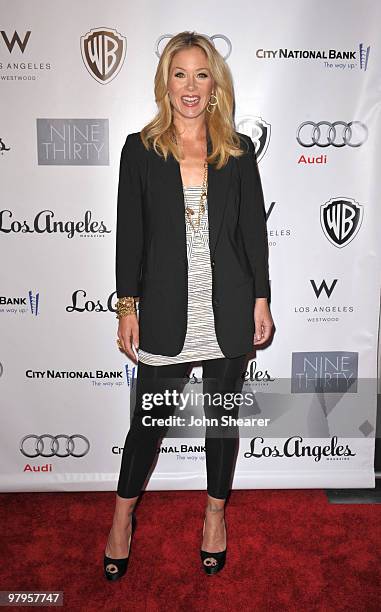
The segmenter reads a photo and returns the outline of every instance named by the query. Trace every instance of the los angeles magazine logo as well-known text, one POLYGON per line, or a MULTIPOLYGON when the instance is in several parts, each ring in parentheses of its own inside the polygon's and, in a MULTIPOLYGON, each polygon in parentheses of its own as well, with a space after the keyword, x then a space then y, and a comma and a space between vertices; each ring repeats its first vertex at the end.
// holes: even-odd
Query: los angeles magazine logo
POLYGON ((318 444, 314 445, 304 443, 304 439, 300 436, 294 436, 290 437, 281 445, 277 443, 273 445, 266 445, 264 438, 259 436, 252 439, 250 443, 250 450, 244 453, 245 458, 261 459, 264 458, 296 458, 309 457, 313 458, 315 462, 319 462, 323 457, 327 460, 349 460, 349 457, 353 457, 357 454, 350 448, 348 444, 339 444, 337 435, 332 437, 329 444, 323 445, 318 444))

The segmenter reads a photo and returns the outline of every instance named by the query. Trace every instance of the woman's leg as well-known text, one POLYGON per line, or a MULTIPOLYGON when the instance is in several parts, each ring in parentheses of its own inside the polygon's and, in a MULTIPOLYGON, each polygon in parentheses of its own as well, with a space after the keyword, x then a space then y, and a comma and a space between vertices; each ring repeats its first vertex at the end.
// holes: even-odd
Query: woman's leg
POLYGON ((185 377, 190 365, 189 361, 159 366, 154 366, 139 362, 137 375, 135 408, 130 428, 127 434, 123 452, 117 490, 118 495, 123 498, 132 498, 139 495, 157 453, 158 441, 164 436, 169 427, 149 426, 143 424, 142 417, 165 418, 174 414, 175 405, 154 405, 148 411, 143 408, 142 395, 150 393, 164 393, 166 389, 181 391, 187 382, 185 377))
MULTIPOLYGON (((202 546, 203 551, 218 552, 224 550, 226 546, 226 535, 224 527, 224 507, 226 498, 229 492, 234 469, 239 433, 238 427, 216 426, 206 427, 205 443, 208 491, 205 524, 205 529, 202 546)), ((234 392, 241 392, 244 380, 243 376, 247 361, 247 354, 236 358, 223 358, 203 361, 203 393, 211 393, 211 402, 204 402, 205 417, 218 419, 223 415, 230 415, 236 419, 239 412, 239 407, 234 401, 234 392), (226 410, 223 406, 223 397, 226 392, 230 405, 234 404, 233 408, 226 410), (221 393, 221 400, 220 405, 217 404, 221 393), (213 406, 213 396, 216 402, 213 406)))
POLYGON ((144 483, 157 454, 157 448, 159 439, 164 436, 167 428, 151 427, 145 427, 142 423, 141 417, 149 414, 156 417, 163 417, 168 416, 174 412, 174 406, 154 406, 150 411, 142 410, 142 393, 151 393, 164 392, 166 388, 171 389, 176 388, 181 392, 181 381, 172 381, 171 379, 184 378, 184 386, 187 381, 184 377, 191 364, 186 362, 161 366, 152 366, 139 361, 137 371, 135 408, 130 428, 126 437, 122 458, 117 490, 114 517, 105 552, 107 556, 117 559, 128 556, 128 544, 131 527, 131 517, 144 483))
MULTIPOLYGON (((210 393, 212 402, 204 404, 205 416, 219 420, 222 415, 237 418, 239 411, 239 405, 234 400, 234 393, 240 393, 242 389, 247 356, 243 355, 236 358, 223 358, 203 361, 203 393, 210 393), (223 407, 225 393, 227 409, 223 407), (213 406, 213 394, 215 403, 213 406), (219 405, 220 396, 221 400, 219 405)), ((205 440, 208 488, 208 494, 212 497, 219 499, 225 499, 228 495, 233 474, 234 465, 239 436, 239 430, 237 426, 207 426, 205 440)))

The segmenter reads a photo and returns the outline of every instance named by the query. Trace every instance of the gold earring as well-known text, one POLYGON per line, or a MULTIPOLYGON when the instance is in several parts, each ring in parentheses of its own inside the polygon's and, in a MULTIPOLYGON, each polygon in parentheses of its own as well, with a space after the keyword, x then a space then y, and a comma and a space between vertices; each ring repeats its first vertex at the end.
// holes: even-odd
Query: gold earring
POLYGON ((207 106, 206 110, 211 113, 214 109, 214 107, 218 105, 218 100, 215 94, 212 93, 207 106), (212 96, 215 100, 215 102, 211 102, 212 96), (210 108, 211 107, 213 108, 210 108))

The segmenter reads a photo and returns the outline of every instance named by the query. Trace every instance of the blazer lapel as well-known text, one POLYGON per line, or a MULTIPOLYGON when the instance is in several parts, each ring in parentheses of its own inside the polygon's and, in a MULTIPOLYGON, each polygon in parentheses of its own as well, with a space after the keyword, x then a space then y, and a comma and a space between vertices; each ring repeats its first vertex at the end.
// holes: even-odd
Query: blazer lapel
MULTIPOLYGON (((184 197, 183 191, 182 180, 179 162, 171 155, 169 155, 166 162, 163 162, 163 179, 168 187, 168 212, 173 222, 173 233, 169 238, 178 242, 179 251, 186 261, 187 256, 186 245, 186 227, 184 197)), ((214 254, 227 200, 227 197, 231 172, 231 159, 225 166, 218 170, 212 164, 208 164, 208 197, 207 195, 208 209, 209 239, 210 257, 213 259, 214 254)), ((207 148, 208 154, 210 154, 212 145, 210 137, 208 135, 207 144, 207 148)))
MULTIPOLYGON (((213 258, 219 233, 222 222, 227 201, 227 196, 229 189, 229 185, 231 173, 231 158, 227 164, 218 170, 212 164, 208 164, 208 211, 209 233, 209 243, 211 260, 213 258)), ((212 142, 208 136, 208 156, 211 151, 212 142)))

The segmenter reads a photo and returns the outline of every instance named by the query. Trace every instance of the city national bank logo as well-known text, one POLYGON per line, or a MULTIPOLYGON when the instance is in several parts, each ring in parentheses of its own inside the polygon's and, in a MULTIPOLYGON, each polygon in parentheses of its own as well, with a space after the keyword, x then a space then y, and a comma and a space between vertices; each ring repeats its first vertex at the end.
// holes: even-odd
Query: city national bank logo
MULTIPOLYGON (((0 61, 0 72, 2 81, 9 81, 10 84, 16 81, 28 82, 36 80, 38 73, 50 71, 52 67, 50 62, 44 61, 39 57, 34 58, 25 53, 30 43, 31 31, 27 31, 21 35, 15 30, 12 35, 4 30, 0 30, 0 51, 6 49, 12 58, 4 61, 0 61)), ((42 47, 43 42, 40 41, 42 47)))
POLYGON ((38 235, 45 234, 66 234, 66 237, 70 239, 78 235, 81 237, 104 237, 104 235, 112 232, 107 228, 103 221, 98 221, 92 220, 92 212, 88 209, 84 215, 83 220, 79 221, 69 220, 54 220, 55 214, 52 210, 43 210, 38 212, 32 220, 20 220, 14 219, 12 211, 8 209, 0 210, 0 233, 11 234, 34 234, 38 235))
POLYGON ((126 37, 123 36, 114 29, 104 28, 97 28, 91 30, 81 37, 80 43, 82 59, 90 75, 100 84, 107 84, 117 76, 120 71, 125 59, 126 54, 127 42, 126 37))
POLYGON ((254 437, 250 442, 250 450, 244 453, 244 457, 257 459, 266 458, 303 458, 308 457, 313 458, 315 462, 319 462, 323 457, 327 460, 347 460, 357 454, 352 450, 348 444, 339 444, 337 435, 332 437, 329 444, 325 445, 315 444, 306 444, 301 436, 292 436, 286 440, 283 444, 266 445, 263 437, 254 437))
POLYGON ((0 314, 24 314, 29 313, 35 316, 40 315, 39 309, 40 293, 33 293, 32 291, 28 291, 27 297, 20 297, 8 296, 0 295, 0 314))
POLYGON ((292 352, 292 359, 291 384, 291 393, 357 393, 358 371, 358 352, 340 351, 312 351, 310 352, 292 352))
POLYGON ((252 116, 248 115, 241 118, 237 123, 237 131, 244 133, 252 139, 255 149, 256 157, 257 163, 263 158, 267 151, 269 145, 271 133, 271 125, 259 116, 252 116))
POLYGON ((71 379, 69 380, 79 379, 92 380, 94 384, 97 381, 102 380, 104 385, 111 386, 114 384, 119 385, 124 385, 123 371, 121 370, 108 371, 104 370, 58 370, 54 369, 42 370, 36 370, 28 369, 25 373, 26 379, 40 380, 57 379, 66 380, 71 379))
POLYGON ((320 207, 320 219, 322 230, 329 241, 335 246, 339 248, 347 246, 356 236, 361 226, 363 218, 363 206, 351 198, 339 197, 330 200, 320 207))
POLYGON ((370 51, 370 47, 360 43, 357 48, 353 49, 297 49, 283 48, 271 49, 257 48, 255 52, 257 59, 270 60, 313 60, 323 61, 323 67, 329 69, 346 70, 350 70, 358 69, 366 71, 368 66, 370 51))
MULTIPOLYGON (((187 458, 191 461, 205 461, 205 445, 199 445, 179 444, 176 446, 161 444, 156 451, 157 454, 169 454, 167 455, 176 454, 189 454, 191 455, 187 458), (194 455, 199 453, 202 455, 199 457, 194 455)), ((112 455, 122 455, 124 447, 114 445, 111 449, 112 455)))
POLYGON ((64 118, 40 118, 36 119, 37 127, 37 141, 38 165, 59 165, 92 166, 109 165, 109 124, 108 119, 64 118))

